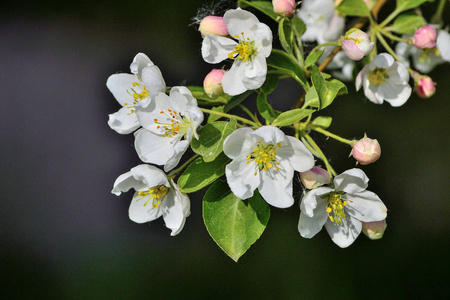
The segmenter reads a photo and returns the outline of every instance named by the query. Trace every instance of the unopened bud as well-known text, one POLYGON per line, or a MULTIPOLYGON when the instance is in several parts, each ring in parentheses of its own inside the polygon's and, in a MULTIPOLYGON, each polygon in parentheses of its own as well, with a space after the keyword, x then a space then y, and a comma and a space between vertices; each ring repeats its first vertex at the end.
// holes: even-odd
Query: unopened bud
POLYGON ((415 91, 419 97, 424 98, 428 98, 434 95, 435 91, 435 84, 431 78, 432 77, 430 77, 426 75, 422 75, 416 72, 414 72, 412 76, 414 78, 415 86, 415 91))
POLYGON ((430 48, 430 49, 435 47, 436 46, 437 34, 436 29, 428 25, 425 26, 421 27, 417 30, 413 36, 412 40, 415 47, 421 49, 430 48))
POLYGON ((295 0, 272 0, 273 8, 274 12, 279 15, 283 16, 288 17, 294 14, 296 6, 296 4, 295 0))
POLYGON ((227 36, 229 35, 227 27, 224 21, 223 17, 215 16, 207 16, 201 20, 199 27, 199 31, 201 32, 202 37, 204 37, 208 34, 226 37, 227 36))
POLYGON ((330 182, 330 176, 328 172, 324 169, 319 167, 313 167, 313 168, 305 172, 300 172, 300 179, 303 185, 308 189, 314 189, 325 184, 331 183, 330 182))
POLYGON ((203 85, 206 94, 210 97, 214 97, 223 93, 222 80, 223 77, 226 71, 222 69, 214 69, 209 73, 207 74, 204 80, 203 85))
POLYGON ((386 219, 381 221, 367 222, 362 222, 362 230, 364 234, 368 237, 373 240, 381 239, 382 238, 387 227, 386 219))
POLYGON ((374 42, 370 42, 370 38, 368 34, 356 28, 352 28, 347 32, 345 36, 342 40, 342 46, 345 52, 346 56, 355 61, 359 61, 365 56, 369 55, 372 51, 374 47, 374 42))
POLYGON ((374 162, 378 160, 381 154, 381 149, 380 145, 376 139, 371 139, 366 136, 354 144, 353 148, 351 153, 356 160, 362 165, 366 165, 374 162))

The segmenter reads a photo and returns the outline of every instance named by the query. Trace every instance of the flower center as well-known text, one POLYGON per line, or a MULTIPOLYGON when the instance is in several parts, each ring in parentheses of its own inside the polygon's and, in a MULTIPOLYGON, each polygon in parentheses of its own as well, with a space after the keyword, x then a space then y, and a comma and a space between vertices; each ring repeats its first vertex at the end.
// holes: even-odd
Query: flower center
POLYGON ((164 185, 159 185, 148 189, 147 191, 140 191, 139 190, 138 195, 142 197, 138 199, 135 201, 139 201, 143 199, 147 199, 143 206, 146 206, 151 199, 152 201, 152 207, 155 208, 159 207, 162 203, 164 201, 164 197, 168 194, 170 188, 164 185))
POLYGON ((423 49, 423 51, 420 56, 418 61, 422 64, 430 63, 431 61, 430 54, 434 54, 436 57, 440 57, 440 51, 435 47, 433 48, 429 48, 423 49))
POLYGON ((190 119, 183 116, 176 111, 169 109, 165 111, 163 110, 159 113, 165 115, 165 121, 161 121, 156 118, 154 120, 155 124, 158 124, 157 129, 161 129, 162 128, 164 132, 162 136, 169 137, 173 137, 177 135, 186 135, 188 128, 193 128, 193 121, 190 119))
MULTIPOLYGON (((340 224, 341 226, 343 221, 346 217, 344 210, 344 209, 347 205, 347 201, 346 200, 341 198, 341 194, 337 193, 331 193, 328 200, 326 210, 329 216, 329 219, 336 225, 340 224)), ((353 201, 348 200, 351 202, 353 201)))
MULTIPOLYGON (((262 144, 261 141, 258 141, 257 148, 254 149, 251 154, 247 155, 247 164, 253 161, 257 164, 260 171, 262 170, 266 171, 274 167, 278 172, 279 168, 278 167, 279 163, 276 157, 276 149, 281 147, 281 144, 279 143, 275 146, 271 144, 265 145, 262 144)), ((258 174, 255 172, 255 176, 258 174)))
POLYGON ((124 103, 124 105, 132 111, 128 114, 131 114, 135 112, 134 107, 135 104, 141 100, 147 98, 149 95, 149 93, 145 86, 136 81, 132 83, 133 88, 131 88, 131 92, 127 89, 127 93, 133 97, 133 101, 132 104, 128 103, 124 103))
POLYGON ((249 60, 251 61, 253 57, 257 54, 257 52, 254 46, 254 41, 250 41, 249 38, 245 39, 244 37, 244 33, 242 31, 242 40, 238 35, 232 37, 239 40, 239 44, 235 46, 235 47, 232 52, 229 53, 228 56, 231 59, 237 60, 237 61, 241 60, 245 62, 249 60))
POLYGON ((380 85, 386 81, 389 77, 388 73, 387 73, 386 69, 382 68, 376 68, 372 71, 371 71, 368 77, 369 81, 372 85, 380 85))

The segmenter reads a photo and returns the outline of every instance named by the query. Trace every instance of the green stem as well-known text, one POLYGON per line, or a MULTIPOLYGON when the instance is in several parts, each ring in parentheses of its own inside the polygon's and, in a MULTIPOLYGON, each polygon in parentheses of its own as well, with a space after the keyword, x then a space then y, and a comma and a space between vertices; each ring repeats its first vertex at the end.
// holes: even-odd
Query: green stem
POLYGON ((175 179, 180 172, 189 165, 189 164, 200 156, 199 154, 196 154, 188 160, 181 166, 175 170, 171 171, 167 176, 168 178, 175 179))
POLYGON ((349 145, 352 146, 357 142, 355 141, 346 139, 332 133, 322 128, 318 127, 314 125, 308 125, 307 128, 318 132, 324 135, 332 138, 341 142, 349 145))
POLYGON ((309 144, 316 150, 319 155, 319 158, 324 162, 329 174, 330 174, 330 177, 336 176, 337 174, 335 171, 329 163, 326 157, 319 147, 315 142, 309 135, 310 134, 306 134, 304 135, 309 144))
POLYGON ((334 42, 330 42, 319 45, 314 48, 310 53, 312 53, 319 50, 321 48, 327 46, 335 46, 339 44, 335 41, 334 42))
POLYGON ((442 22, 442 16, 446 2, 448 0, 440 0, 438 7, 435 13, 431 19, 431 24, 441 24, 442 22))
POLYGON ((200 110, 206 113, 213 114, 229 118, 233 118, 244 123, 251 125, 255 127, 260 127, 258 124, 245 118, 244 118, 234 115, 220 112, 207 109, 203 108, 200 108, 200 110))
POLYGON ((379 29, 379 32, 384 35, 390 39, 395 41, 400 42, 406 43, 406 40, 397 36, 394 35, 390 33, 387 29, 388 28, 383 28, 385 29, 379 29))
MULTIPOLYGON (((390 22, 400 13, 404 10, 403 9, 402 7, 398 7, 381 23, 378 25, 382 28, 386 26, 390 22)), ((405 1, 404 3, 406 3, 405 1)))
POLYGON ((251 112, 248 108, 241 104, 239 104, 239 106, 252 120, 256 123, 260 125, 258 126, 262 126, 262 125, 256 116, 253 114, 251 112))
POLYGON ((400 62, 402 62, 398 57, 384 38, 378 30, 376 34, 376 35, 388 53, 389 52, 394 58, 394 59, 400 62))

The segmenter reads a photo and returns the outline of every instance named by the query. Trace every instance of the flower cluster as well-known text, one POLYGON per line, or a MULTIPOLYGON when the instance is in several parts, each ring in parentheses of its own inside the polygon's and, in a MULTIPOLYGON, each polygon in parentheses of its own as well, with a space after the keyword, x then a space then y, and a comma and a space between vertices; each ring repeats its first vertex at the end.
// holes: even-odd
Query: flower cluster
MULTIPOLYGON (((373 240, 380 239, 386 229, 387 207, 376 194, 367 190, 369 178, 361 168, 351 168, 338 174, 315 139, 315 133, 335 139, 350 148, 351 164, 367 165, 379 161, 381 154, 380 142, 365 135, 359 140, 347 139, 329 131, 332 119, 323 114, 323 109, 331 105, 338 96, 348 92, 346 84, 323 71, 327 68, 337 77, 354 80, 357 90, 363 88, 365 97, 377 105, 387 101, 392 107, 400 107, 410 99, 413 90, 409 82, 413 77, 416 93, 423 98, 430 98, 435 92, 435 84, 430 76, 419 74, 428 72, 437 64, 450 60, 450 35, 436 25, 427 25, 422 15, 410 13, 397 17, 400 12, 421 7, 406 1, 397 1, 397 8, 383 21, 378 24, 375 18, 385 1, 362 1, 304 0, 299 7, 291 0, 260 2, 240 1, 245 7, 228 9, 223 15, 214 14, 197 17, 202 45, 199 51, 207 64, 222 64, 205 75, 202 86, 167 86, 158 67, 143 53, 137 54, 130 67, 131 74, 114 74, 107 79, 107 86, 122 108, 109 116, 108 126, 120 134, 134 133, 136 152, 142 163, 116 178, 112 193, 118 195, 131 189, 135 190, 129 210, 129 218, 136 223, 149 222, 162 216, 172 235, 180 233, 190 212, 189 194, 207 188, 202 205, 204 223, 214 241, 235 261, 260 237, 267 225, 271 209, 300 207, 299 236, 312 239, 324 226, 334 243, 343 248, 350 246, 362 232, 373 240), (293 99, 292 110, 278 111, 275 91, 279 81, 290 77, 301 86, 302 95, 293 99), (246 7, 259 11, 274 21, 281 49, 272 48, 274 36, 269 25, 263 23, 246 7), (360 17, 359 23, 345 31, 347 17, 360 17), (256 101, 257 112, 250 111, 249 101, 256 101), (408 66, 411 55, 417 72, 408 66), (293 192, 296 185, 301 187, 303 193, 293 192), (397 42, 396 52, 390 47, 397 42), (416 30, 415 23, 424 25, 416 30)), ((433 19, 439 20, 441 13, 439 9, 433 19)))

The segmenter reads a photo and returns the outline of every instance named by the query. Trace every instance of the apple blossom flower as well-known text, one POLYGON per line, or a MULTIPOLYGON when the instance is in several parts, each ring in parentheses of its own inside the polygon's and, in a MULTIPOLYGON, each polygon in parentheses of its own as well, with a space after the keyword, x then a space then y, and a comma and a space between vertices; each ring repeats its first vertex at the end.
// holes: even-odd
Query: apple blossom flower
POLYGON ((345 24, 345 19, 337 14, 333 0, 304 0, 300 9, 298 15, 304 22, 307 29, 301 38, 303 41, 310 42, 317 41, 318 44, 322 44, 327 42, 336 41, 343 32, 345 24))
POLYGON ((435 91, 435 84, 431 78, 432 77, 430 77, 426 75, 422 75, 414 71, 412 75, 415 83, 415 91, 418 96, 422 98, 429 98, 434 95, 435 91))
POLYGON ((229 33, 233 39, 212 35, 206 35, 202 44, 202 55, 205 61, 212 64, 216 64, 228 58, 234 60, 233 64, 229 71, 223 77, 222 84, 224 92, 230 95, 237 95, 249 90, 253 90, 261 87, 266 78, 267 70, 266 58, 270 55, 272 48, 272 33, 270 29, 266 24, 260 23, 256 16, 249 12, 239 8, 226 11, 224 17, 224 21, 227 26, 229 33))
POLYGON ((356 89, 358 90, 362 87, 364 87, 364 95, 372 102, 378 104, 382 104, 384 100, 390 103, 392 106, 397 107, 403 105, 410 97, 412 90, 408 83, 409 79, 409 75, 408 71, 404 65, 395 61, 391 54, 383 53, 378 55, 360 71, 356 79, 356 89))
POLYGON ((362 232, 368 237, 372 240, 377 240, 382 238, 387 227, 387 224, 385 218, 384 220, 371 222, 362 222, 362 232))
POLYGON ((272 0, 273 8, 274 12, 279 15, 287 17, 289 17, 294 14, 296 6, 296 4, 295 0, 272 0))
POLYGON ((359 61, 365 56, 369 55, 372 51, 374 47, 374 42, 370 42, 370 39, 368 34, 356 28, 351 28, 346 34, 342 41, 342 45, 346 56, 355 61, 359 61))
POLYGON ((381 148, 379 142, 375 139, 368 138, 365 134, 364 138, 356 142, 353 146, 351 154, 361 165, 366 165, 374 162, 378 160, 381 154, 381 148))
POLYGON ((227 27, 224 21, 223 17, 217 16, 207 16, 200 21, 199 30, 200 31, 203 38, 208 34, 226 37, 227 36, 229 35, 227 27))
POLYGON ((302 184, 308 189, 314 189, 325 184, 329 184, 331 179, 330 180, 330 175, 327 170, 316 166, 311 169, 307 171, 299 173, 302 184))
POLYGON ((376 194, 366 190, 369 180, 364 172, 359 169, 355 168, 346 171, 334 178, 333 183, 334 187, 319 187, 308 192, 302 199, 300 205, 301 212, 298 227, 299 232, 302 237, 311 238, 317 234, 324 226, 332 239, 339 247, 344 248, 352 244, 362 231, 362 222, 371 222, 385 220, 387 213, 387 208, 376 194))
POLYGON ((145 223, 156 219, 162 216, 167 227, 172 230, 170 235, 175 236, 183 229, 186 219, 190 214, 190 202, 188 196, 180 192, 178 186, 171 180, 169 181, 164 172, 154 166, 142 164, 119 176, 115 181, 112 193, 118 196, 123 192, 127 192, 132 187, 135 191, 129 209, 129 216, 131 220, 137 223, 145 223))
POLYGON ((294 170, 301 172, 311 169, 314 165, 314 160, 312 155, 301 141, 293 137, 287 136, 278 128, 273 126, 264 126, 255 130, 248 128, 241 128, 236 130, 225 139, 223 146, 223 151, 233 161, 226 166, 226 174, 228 185, 235 196, 241 199, 246 199, 252 197, 255 189, 258 188, 259 192, 266 202, 273 206, 281 208, 291 207, 294 202, 292 182, 294 173, 294 170))
POLYGON ((159 69, 144 53, 138 53, 135 57, 130 67, 132 74, 122 73, 111 75, 108 79, 106 85, 119 103, 123 106, 118 112, 109 115, 108 125, 114 130, 120 134, 128 134, 140 127, 138 120, 135 113, 135 105, 153 93, 160 92, 164 92, 166 88, 165 82, 159 69))
POLYGON ((186 87, 172 87, 169 96, 163 93, 157 93, 140 102, 136 106, 136 113, 142 128, 135 133, 135 148, 141 160, 145 162, 159 165, 163 165, 166 172, 174 168, 178 163, 184 153, 187 149, 193 136, 198 139, 196 130, 203 120, 203 114, 197 105, 197 101, 186 87))
POLYGON ((203 86, 206 94, 210 97, 214 97, 223 93, 222 81, 223 77, 226 72, 225 70, 221 69, 214 69, 209 73, 207 74, 203 82, 203 86))
MULTIPOLYGON (((436 46, 432 48, 419 49, 412 45, 409 45, 401 42, 396 45, 395 51, 397 55, 402 61, 406 67, 409 67, 409 58, 412 57, 412 63, 415 69, 421 73, 428 73, 432 71, 436 66, 445 62, 450 62, 450 34, 443 30, 438 30, 437 33, 436 46)), ((408 39, 405 35, 403 38, 408 39)))
POLYGON ((412 38, 412 41, 415 47, 421 49, 430 48, 434 48, 436 44, 437 34, 437 33, 436 29, 429 25, 427 25, 419 28, 414 34, 412 38))

